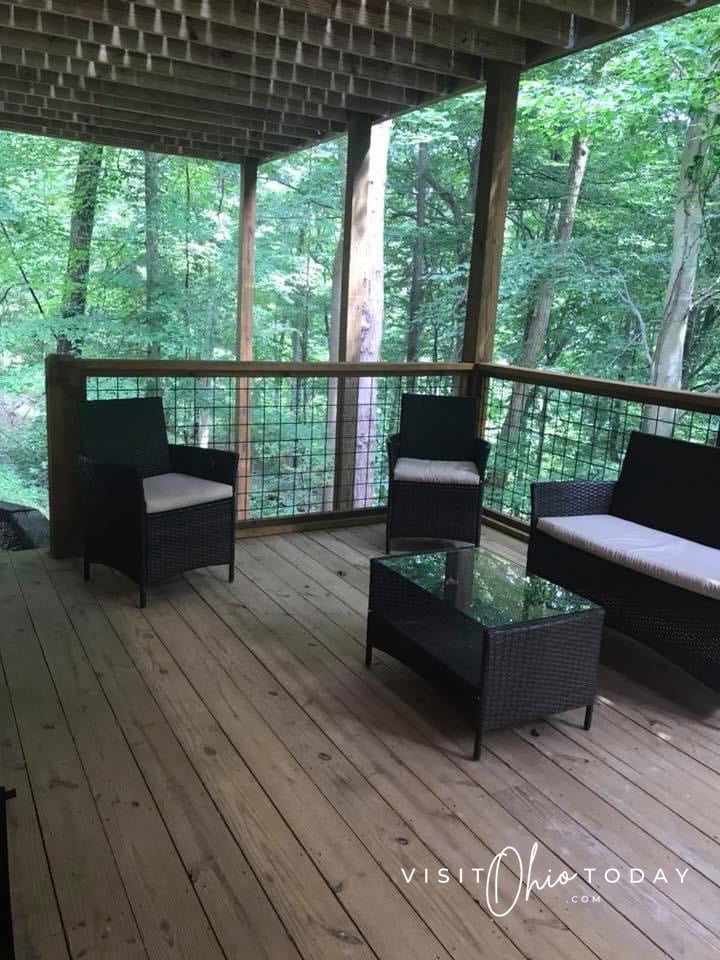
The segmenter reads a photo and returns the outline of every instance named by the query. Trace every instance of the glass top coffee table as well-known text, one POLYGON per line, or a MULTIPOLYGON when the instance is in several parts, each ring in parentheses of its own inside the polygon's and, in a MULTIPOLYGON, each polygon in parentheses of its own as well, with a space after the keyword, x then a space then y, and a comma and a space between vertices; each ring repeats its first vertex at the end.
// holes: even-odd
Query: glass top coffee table
POLYGON ((387 652, 448 693, 470 715, 475 731, 473 759, 480 759, 482 732, 521 724, 575 708, 585 707, 585 730, 590 728, 595 691, 604 612, 591 602, 535 575, 526 575, 522 568, 483 548, 468 548, 384 557, 372 560, 367 631, 366 665, 371 666, 373 648, 387 652))

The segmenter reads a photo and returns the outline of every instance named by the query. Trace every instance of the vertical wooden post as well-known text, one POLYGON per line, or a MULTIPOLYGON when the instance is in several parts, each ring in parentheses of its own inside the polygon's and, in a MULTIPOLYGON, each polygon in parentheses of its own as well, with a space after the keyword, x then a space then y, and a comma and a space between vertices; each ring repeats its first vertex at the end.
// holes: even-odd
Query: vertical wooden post
MULTIPOLYGON (((236 332, 236 359, 240 361, 252 360, 252 337, 257 179, 258 165, 257 160, 248 158, 242 165, 241 175, 239 221, 236 332)), ((247 519, 250 481, 250 381, 243 378, 236 379, 235 426, 235 448, 239 456, 239 461, 236 494, 236 520, 247 519)))
POLYGON ((82 536, 78 458, 80 445, 79 426, 79 402, 85 398, 85 379, 75 358, 68 355, 52 354, 45 359, 47 429, 50 549, 52 556, 58 558, 76 556, 81 552, 82 536))
MULTIPOLYGON (((344 362, 359 362, 361 354, 362 311, 363 311, 366 232, 368 202, 369 166, 372 122, 368 115, 356 115, 351 120, 348 131, 346 178, 343 226, 339 345, 339 361, 344 362)), ((335 459, 334 510, 352 509, 357 435, 358 377, 345 377, 338 384, 335 459)))
MULTIPOLYGON (((480 151, 463 349, 462 361, 475 363, 492 359, 495 331, 502 255, 511 167, 513 139, 519 86, 520 68, 514 65, 490 61, 486 68, 486 91, 480 151)), ((481 434, 484 428, 487 380, 481 378, 481 434)))

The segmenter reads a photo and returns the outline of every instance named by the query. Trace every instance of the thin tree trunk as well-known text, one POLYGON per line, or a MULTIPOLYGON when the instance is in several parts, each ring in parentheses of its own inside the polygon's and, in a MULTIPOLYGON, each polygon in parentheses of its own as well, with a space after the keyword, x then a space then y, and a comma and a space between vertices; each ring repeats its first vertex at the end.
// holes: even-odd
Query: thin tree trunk
MULTIPOLYGON (((365 259, 364 297, 359 362, 371 362, 379 359, 383 328, 384 308, 384 224, 388 153, 392 121, 375 124, 372 129, 369 164, 368 202, 365 259)), ((376 431, 376 380, 371 377, 360 377, 358 383, 358 401, 353 502, 354 507, 372 506, 374 473, 372 460, 376 431)))
POLYGON ((160 221, 160 159, 158 155, 150 152, 144 152, 145 241, 146 286, 145 291, 146 321, 148 329, 148 357, 159 358, 161 354, 160 338, 162 325, 162 313, 160 301, 160 292, 162 284, 159 247, 160 221))
POLYGON ((413 251, 409 304, 409 318, 406 351, 406 360, 410 362, 417 361, 419 356, 420 322, 419 314, 422 302, 422 288, 425 270, 425 230, 427 199, 428 148, 425 142, 418 144, 416 187, 416 227, 413 251))
MULTIPOLYGON (((96 216, 98 187, 102 169, 103 147, 89 144, 82 144, 79 153, 71 209, 71 218, 67 265, 60 314, 65 321, 85 315, 87 300, 87 290, 90 267, 92 238, 96 216)), ((79 352, 79 344, 64 330, 57 335, 57 353, 79 352)))
MULTIPOLYGON (((711 138, 714 115, 707 114, 690 120, 687 127, 680 164, 678 195, 675 210, 670 271, 661 322, 651 368, 651 382, 658 386, 677 389, 682 387, 683 362, 689 315, 692 305, 703 227, 703 208, 704 182, 711 151, 711 138)), ((646 409, 645 430, 669 436, 673 430, 674 410, 653 406, 646 409)))
MULTIPOLYGON (((573 137, 565 191, 555 229, 554 241, 559 253, 571 239, 578 202, 587 163, 589 148, 588 140, 576 133, 573 137)), ((557 281, 550 275, 541 279, 537 284, 527 320, 525 337, 519 365, 527 367, 535 367, 540 357, 547 333, 557 281)), ((500 435, 506 437, 521 429, 527 407, 528 391, 526 384, 514 384, 509 409, 500 435)), ((554 220, 554 212, 551 206, 552 216, 554 220)))

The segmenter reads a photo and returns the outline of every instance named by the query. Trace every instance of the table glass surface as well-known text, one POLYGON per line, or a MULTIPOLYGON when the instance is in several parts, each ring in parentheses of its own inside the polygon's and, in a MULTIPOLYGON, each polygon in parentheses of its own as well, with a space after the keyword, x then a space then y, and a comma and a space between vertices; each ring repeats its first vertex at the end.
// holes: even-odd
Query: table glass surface
POLYGON ((522 567, 481 547, 402 555, 380 559, 376 561, 433 596, 486 627, 497 627, 579 613, 597 608, 595 604, 561 587, 535 575, 526 575, 522 567))

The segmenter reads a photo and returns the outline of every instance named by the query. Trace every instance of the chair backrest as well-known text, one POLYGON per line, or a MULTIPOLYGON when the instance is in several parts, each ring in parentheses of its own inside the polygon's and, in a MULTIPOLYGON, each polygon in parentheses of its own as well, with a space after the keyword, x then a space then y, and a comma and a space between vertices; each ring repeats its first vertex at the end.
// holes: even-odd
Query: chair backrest
POLYGON ((611 513, 631 521, 707 545, 720 548, 720 507, 718 499, 720 488, 720 451, 717 447, 638 432, 632 432, 621 471, 611 502, 611 513))
POLYGON ((109 463, 137 468, 142 476, 152 476, 170 471, 168 441, 162 399, 155 398, 141 398, 83 401, 80 405, 80 453, 101 463, 109 463))
POLYGON ((403 394, 401 404, 400 439, 399 456, 432 460, 474 460, 478 423, 478 398, 469 397, 403 394))

